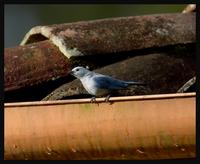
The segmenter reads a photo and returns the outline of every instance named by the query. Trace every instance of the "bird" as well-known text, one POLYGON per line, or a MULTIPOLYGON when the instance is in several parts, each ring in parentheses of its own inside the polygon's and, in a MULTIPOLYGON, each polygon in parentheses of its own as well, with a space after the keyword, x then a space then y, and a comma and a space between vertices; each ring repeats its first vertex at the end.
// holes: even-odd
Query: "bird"
POLYGON ((70 74, 80 80, 83 86, 88 93, 93 96, 91 100, 91 102, 92 102, 96 101, 96 97, 100 97, 108 95, 107 96, 105 100, 105 101, 109 102, 110 94, 115 90, 126 89, 128 86, 133 85, 147 85, 145 84, 140 82, 130 81, 125 81, 114 78, 110 76, 97 73, 81 66, 77 66, 70 71, 70 74))

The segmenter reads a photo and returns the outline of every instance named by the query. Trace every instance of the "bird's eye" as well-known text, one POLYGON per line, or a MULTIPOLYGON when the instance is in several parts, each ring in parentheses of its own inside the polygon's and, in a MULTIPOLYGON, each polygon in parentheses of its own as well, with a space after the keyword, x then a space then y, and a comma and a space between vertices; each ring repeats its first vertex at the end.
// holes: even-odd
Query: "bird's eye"
POLYGON ((76 69, 76 71, 79 71, 79 69, 76 69))

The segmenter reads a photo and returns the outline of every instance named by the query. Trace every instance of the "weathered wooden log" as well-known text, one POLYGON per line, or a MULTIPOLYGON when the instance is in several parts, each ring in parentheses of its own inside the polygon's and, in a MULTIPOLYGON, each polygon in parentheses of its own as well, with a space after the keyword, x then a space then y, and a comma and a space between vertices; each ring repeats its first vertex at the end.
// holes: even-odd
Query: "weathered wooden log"
MULTIPOLYGON (((113 77, 124 80, 130 80, 143 82, 148 85, 143 87, 139 86, 131 87, 129 89, 117 91, 113 96, 122 96, 148 94, 176 93, 179 88, 187 81, 194 76, 196 72, 195 69, 195 63, 193 55, 183 55, 172 53, 169 54, 165 53, 160 54, 149 54, 133 57, 125 60, 99 69, 94 71, 100 73, 110 75, 113 77)), ((85 90, 79 80, 75 80, 71 82, 66 84, 65 84, 58 88, 42 100, 57 100, 77 95, 84 95, 88 93, 85 90)))
POLYGON ((19 89, 28 86, 30 87, 39 83, 57 79, 58 78, 67 75, 70 68, 70 63, 68 59, 60 52, 58 48, 49 41, 42 41, 44 42, 30 44, 25 46, 21 46, 12 48, 6 48, 4 56, 4 90, 7 91, 19 89))
POLYGON ((84 21, 72 23, 50 25, 48 26, 37 26, 31 29, 26 35, 21 44, 23 45, 47 39, 51 40, 55 45, 59 47, 60 51, 69 58, 72 56, 77 56, 99 54, 115 53, 124 51, 128 51, 153 47, 160 47, 170 45, 192 43, 196 41, 196 13, 191 13, 185 14, 179 13, 177 14, 159 14, 155 15, 135 16, 106 19, 90 21, 84 21))

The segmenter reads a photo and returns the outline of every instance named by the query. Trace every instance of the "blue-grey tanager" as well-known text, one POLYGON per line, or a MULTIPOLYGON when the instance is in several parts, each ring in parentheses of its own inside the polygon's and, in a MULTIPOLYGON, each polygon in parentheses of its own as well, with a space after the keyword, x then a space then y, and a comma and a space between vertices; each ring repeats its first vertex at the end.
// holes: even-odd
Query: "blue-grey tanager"
MULTIPOLYGON (((145 85, 145 84, 138 82, 131 81, 127 81, 119 80, 109 76, 97 73, 96 73, 85 68, 80 66, 73 68, 70 73, 77 78, 82 82, 82 84, 88 93, 94 96, 92 99, 95 100, 95 97, 98 96, 106 96, 104 95, 110 96, 109 94, 114 90, 124 89, 128 87, 130 85, 145 85)), ((106 99, 108 102, 109 97, 106 99)))

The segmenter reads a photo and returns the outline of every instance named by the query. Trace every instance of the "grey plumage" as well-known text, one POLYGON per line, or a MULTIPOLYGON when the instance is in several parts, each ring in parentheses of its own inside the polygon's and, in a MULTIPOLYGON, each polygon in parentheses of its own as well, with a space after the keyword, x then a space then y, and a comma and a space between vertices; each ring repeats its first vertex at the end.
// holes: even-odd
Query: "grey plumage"
POLYGON ((113 90, 124 89, 128 87, 130 85, 146 85, 143 83, 131 81, 125 81, 117 79, 114 78, 109 76, 97 73, 96 73, 85 68, 80 66, 79 66, 72 69, 71 74, 77 78, 81 81, 84 87, 87 91, 90 94, 94 96, 103 96, 107 95, 113 91, 113 90))

